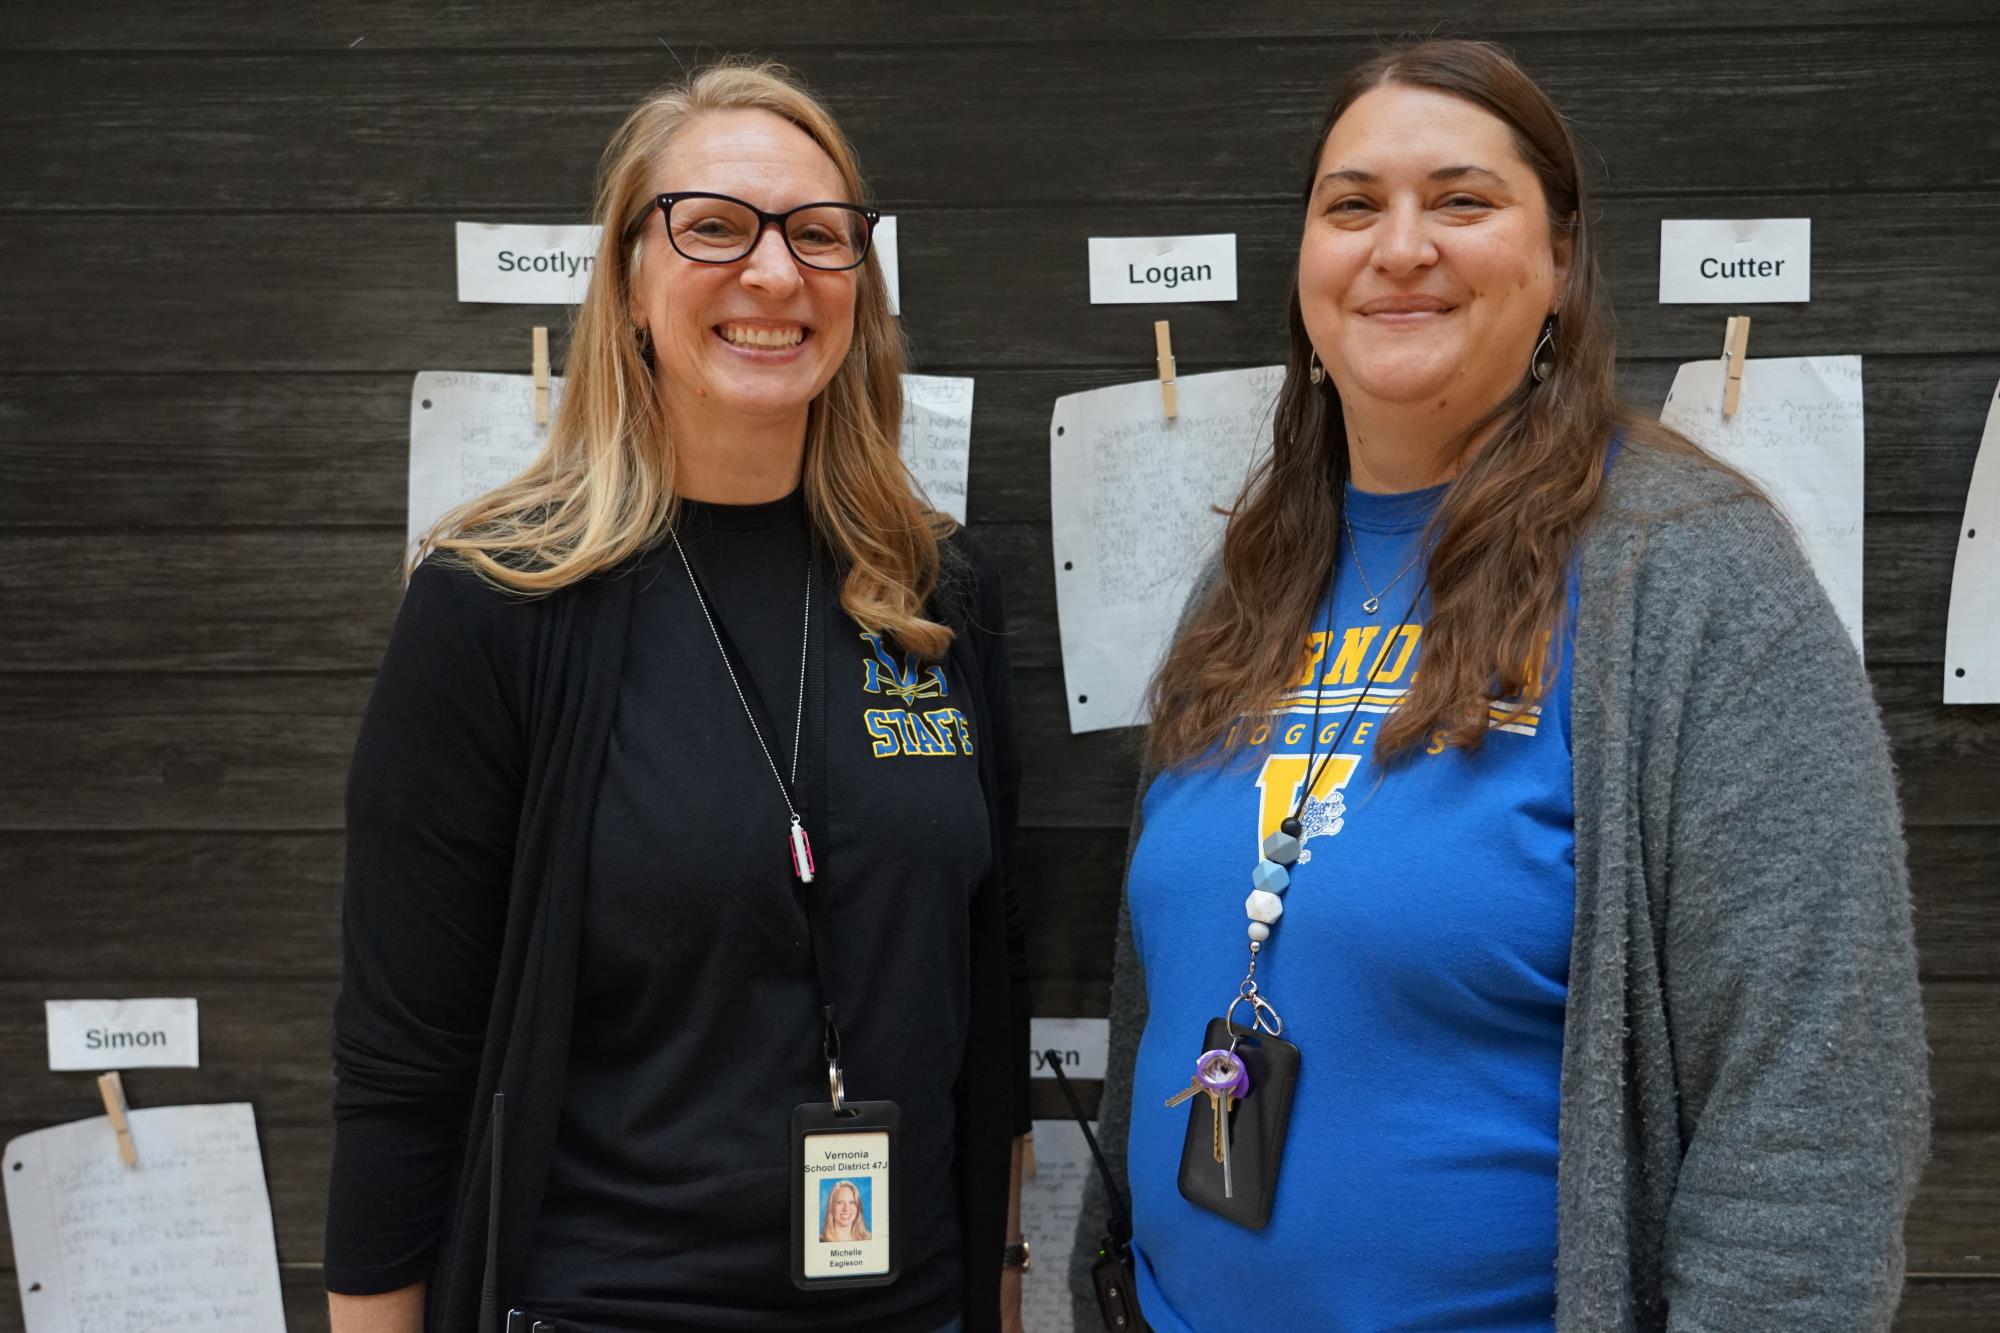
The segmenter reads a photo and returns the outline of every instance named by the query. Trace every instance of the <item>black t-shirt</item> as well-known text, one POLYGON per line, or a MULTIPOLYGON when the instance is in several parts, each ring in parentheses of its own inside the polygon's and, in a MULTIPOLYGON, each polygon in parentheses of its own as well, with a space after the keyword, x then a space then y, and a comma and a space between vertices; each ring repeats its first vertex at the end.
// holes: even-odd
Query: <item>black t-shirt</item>
MULTIPOLYGON (((595 811, 573 1039, 559 1135, 523 1291, 526 1308, 596 1329, 935 1330, 958 1314, 960 1269, 952 1097, 968 1030, 968 900, 990 870, 991 845, 969 714, 957 680, 866 634, 840 610, 822 561, 814 603, 816 654, 823 664, 824 808, 806 816, 820 873, 805 886, 791 872, 786 805, 678 558, 669 552, 635 596, 627 657, 595 811), (790 1110, 828 1097, 813 941, 840 1024, 848 1096, 899 1104, 901 1279, 887 1288, 801 1291, 790 1282, 790 1110)), ((685 504, 679 531, 780 771, 789 773, 799 692, 809 530, 799 493, 751 507, 685 504)), ((794 801, 804 811, 817 749, 809 720, 794 801)))

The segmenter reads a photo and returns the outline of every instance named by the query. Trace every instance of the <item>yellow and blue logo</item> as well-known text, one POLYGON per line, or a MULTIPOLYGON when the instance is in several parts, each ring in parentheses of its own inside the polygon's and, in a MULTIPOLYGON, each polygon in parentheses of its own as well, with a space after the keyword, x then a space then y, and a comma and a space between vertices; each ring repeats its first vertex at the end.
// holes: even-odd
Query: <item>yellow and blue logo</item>
POLYGON ((899 700, 905 707, 866 709, 863 719, 871 738, 873 758, 882 759, 900 756, 941 757, 974 754, 971 720, 959 709, 948 707, 917 711, 912 707, 920 701, 946 699, 951 693, 943 665, 924 666, 914 652, 905 653, 899 662, 876 632, 863 632, 860 636, 871 654, 863 659, 863 691, 899 700))

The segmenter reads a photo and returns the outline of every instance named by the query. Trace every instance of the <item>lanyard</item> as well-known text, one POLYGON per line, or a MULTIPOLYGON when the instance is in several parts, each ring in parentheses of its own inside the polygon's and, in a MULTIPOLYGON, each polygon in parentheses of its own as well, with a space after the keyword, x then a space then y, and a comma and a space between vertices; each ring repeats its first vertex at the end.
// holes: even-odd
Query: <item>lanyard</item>
MULTIPOLYGON (((798 888, 814 884, 816 873, 805 823, 810 816, 819 824, 826 806, 825 643, 824 627, 828 614, 816 545, 808 557, 800 661, 800 679, 789 782, 781 771, 765 731, 770 712, 743 657, 722 622, 711 611, 708 598, 676 533, 671 536, 747 720, 778 784, 790 818, 789 838, 798 888), (799 782, 802 752, 809 749, 803 789, 799 782)), ((824 890, 799 895, 822 1016, 822 1053, 826 1059, 830 1098, 835 1110, 841 1109, 844 1097, 841 1040, 815 923, 814 900, 826 896, 824 890)))

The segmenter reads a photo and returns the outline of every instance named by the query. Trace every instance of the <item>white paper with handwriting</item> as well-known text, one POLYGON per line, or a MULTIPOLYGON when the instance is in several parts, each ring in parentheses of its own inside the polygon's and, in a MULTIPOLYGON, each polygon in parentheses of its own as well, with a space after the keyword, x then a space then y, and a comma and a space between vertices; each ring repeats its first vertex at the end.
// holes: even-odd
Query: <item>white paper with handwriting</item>
POLYGON ((1159 380, 1147 380, 1064 396, 1055 403, 1051 427, 1051 512, 1059 629, 1070 729, 1074 733, 1146 723, 1145 689, 1202 563, 1216 550, 1225 525, 1215 508, 1233 503, 1253 466, 1271 447, 1271 418, 1284 367, 1272 366, 1179 377, 1177 417, 1164 416, 1159 380))
POLYGON ((900 447, 906 464, 935 508, 965 523, 974 383, 971 377, 907 374, 903 375, 904 407, 900 447))
MULTIPOLYGON (((532 410, 533 385, 531 376, 457 371, 421 371, 415 377, 411 391, 407 539, 413 547, 445 513, 516 476, 546 443, 548 427, 534 424, 532 410)), ((972 378, 905 374, 902 449, 912 471, 939 510, 965 521, 973 388, 972 378)), ((562 397, 564 379, 552 377, 551 420, 562 397)))
POLYGON ((4 1155, 5 1195, 27 1333, 144 1333, 167 1328, 193 1333, 282 1333, 286 1329, 270 1206, 252 1107, 245 1103, 146 1108, 128 1113, 140 1166, 124 1167, 108 1120, 102 1116, 35 1131, 8 1142, 4 1155))
POLYGON ((1662 423, 1679 430, 1757 481, 1792 523, 1808 557, 1859 652, 1863 651, 1864 419, 1862 360, 1858 355, 1746 359, 1737 413, 1722 417, 1723 363, 1719 358, 1681 365, 1660 416, 1662 423))
POLYGON ((1031 1239, 1035 1275, 1022 1283, 1024 1327, 1031 1333, 1073 1333, 1072 1295, 1066 1278, 1086 1183, 1094 1168, 1078 1124, 1073 1120, 1034 1120, 1034 1141, 1038 1170, 1034 1177, 1021 1182, 1022 1232, 1031 1239))

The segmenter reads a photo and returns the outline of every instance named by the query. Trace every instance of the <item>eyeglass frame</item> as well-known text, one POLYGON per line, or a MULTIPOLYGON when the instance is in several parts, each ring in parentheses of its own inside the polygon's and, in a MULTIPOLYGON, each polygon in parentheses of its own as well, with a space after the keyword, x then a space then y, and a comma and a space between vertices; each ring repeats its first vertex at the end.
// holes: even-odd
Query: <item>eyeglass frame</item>
POLYGON ((756 251, 767 228, 775 225, 788 252, 796 263, 820 272, 849 272, 864 265, 872 247, 873 234, 881 216, 879 210, 846 201, 828 200, 809 202, 781 212, 768 212, 740 198, 710 191, 664 192, 655 196, 647 212, 634 222, 629 230, 628 239, 636 239, 654 208, 661 214, 667 238, 675 253, 692 262, 716 265, 740 263, 756 251), (671 209, 673 204, 690 199, 711 199, 737 205, 751 212, 758 220, 757 232, 743 253, 730 259, 712 259, 693 256, 680 249, 671 232, 671 209), (784 224, 792 216, 803 211, 827 207, 840 208, 860 215, 867 223, 859 255, 852 264, 831 268, 813 263, 798 254, 784 224))

